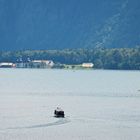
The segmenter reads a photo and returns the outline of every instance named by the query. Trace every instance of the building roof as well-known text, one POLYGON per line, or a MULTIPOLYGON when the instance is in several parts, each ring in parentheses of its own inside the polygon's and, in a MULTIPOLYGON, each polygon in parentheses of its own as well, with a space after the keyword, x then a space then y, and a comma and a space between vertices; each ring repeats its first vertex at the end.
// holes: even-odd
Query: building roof
POLYGON ((93 67, 95 65, 92 63, 84 63, 83 62, 82 67, 93 67))
POLYGON ((3 62, 1 64, 0 62, 0 66, 12 66, 13 64, 14 63, 3 62))

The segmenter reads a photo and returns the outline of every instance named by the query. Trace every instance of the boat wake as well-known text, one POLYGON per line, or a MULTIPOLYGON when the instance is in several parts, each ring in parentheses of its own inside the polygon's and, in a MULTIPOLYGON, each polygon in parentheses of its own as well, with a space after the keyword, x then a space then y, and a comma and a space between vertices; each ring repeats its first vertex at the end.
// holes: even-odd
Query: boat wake
POLYGON ((11 128, 6 128, 9 129, 27 129, 40 128, 53 126, 65 124, 70 122, 71 121, 67 118, 59 118, 58 121, 53 122, 44 124, 40 124, 28 126, 15 127, 11 128))

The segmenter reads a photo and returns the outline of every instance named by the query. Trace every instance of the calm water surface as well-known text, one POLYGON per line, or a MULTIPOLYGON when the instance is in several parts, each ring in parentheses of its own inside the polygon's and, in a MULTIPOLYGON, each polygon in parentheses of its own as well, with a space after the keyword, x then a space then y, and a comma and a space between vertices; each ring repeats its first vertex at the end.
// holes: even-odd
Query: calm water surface
POLYGON ((93 140, 139 140, 140 138, 140 71, 120 71, 86 70, 79 70, 75 71, 69 70, 57 70, 35 69, 0 69, 0 140, 39 140, 37 139, 46 140, 46 139, 53 140, 93 140), (53 111, 57 106, 61 106, 65 111, 66 117, 62 119, 54 118, 53 115, 53 111))

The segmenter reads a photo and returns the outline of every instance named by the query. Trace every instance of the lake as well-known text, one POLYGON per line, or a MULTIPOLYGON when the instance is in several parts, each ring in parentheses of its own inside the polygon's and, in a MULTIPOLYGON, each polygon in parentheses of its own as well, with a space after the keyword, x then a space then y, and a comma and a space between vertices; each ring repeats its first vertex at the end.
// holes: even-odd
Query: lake
POLYGON ((0 140, 39 140, 37 139, 44 140, 85 140, 139 140, 140 138, 140 71, 129 71, 95 70, 70 70, 36 69, 0 69, 0 136, 0 140), (54 118, 53 115, 54 109, 59 106, 64 109, 66 117, 64 118, 54 118))

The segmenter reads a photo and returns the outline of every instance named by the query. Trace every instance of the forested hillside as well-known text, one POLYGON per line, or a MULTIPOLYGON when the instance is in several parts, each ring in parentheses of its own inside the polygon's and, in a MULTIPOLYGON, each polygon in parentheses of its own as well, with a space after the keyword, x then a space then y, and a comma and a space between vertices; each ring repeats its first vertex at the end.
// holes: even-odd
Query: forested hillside
POLYGON ((96 47, 115 48, 135 47, 140 44, 140 32, 139 28, 140 22, 140 0, 0 0, 0 50, 28 50, 26 49, 35 50, 57 49, 74 48, 92 48, 96 47))
POLYGON ((140 70, 140 47, 135 47, 137 48, 114 48, 110 49, 104 48, 84 49, 76 49, 58 50, 38 51, 21 51, 9 52, 11 51, 5 52, 0 52, 0 62, 12 62, 16 63, 20 61, 18 60, 22 60, 24 62, 30 61, 33 60, 52 60, 56 63, 54 64, 69 64, 73 65, 77 64, 81 64, 85 62, 90 62, 94 63, 94 68, 101 69, 119 69, 136 70, 140 70))

